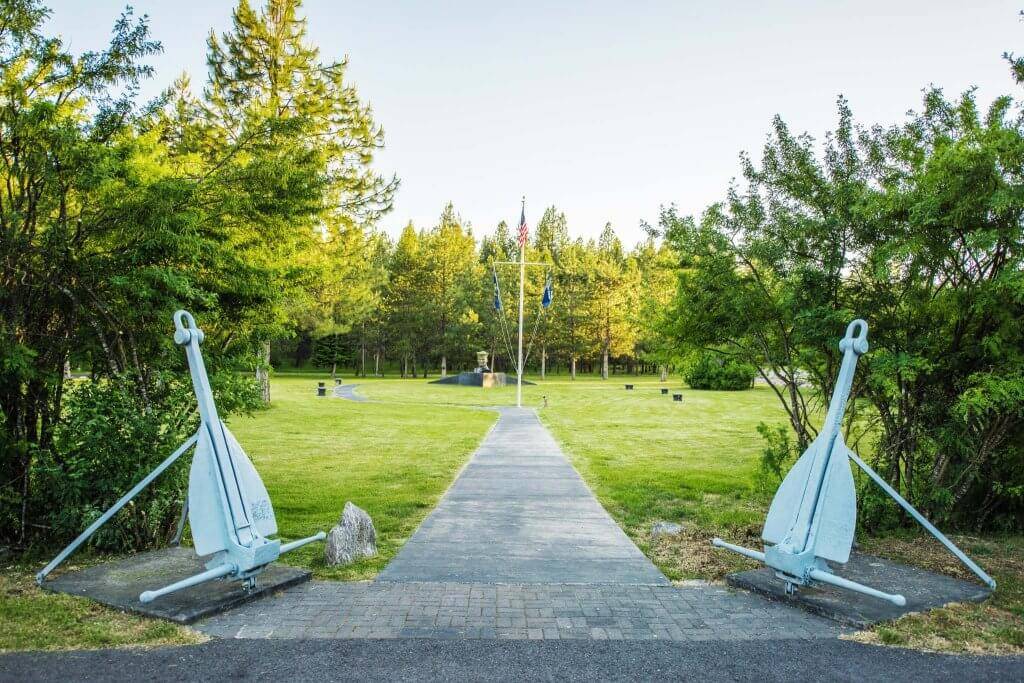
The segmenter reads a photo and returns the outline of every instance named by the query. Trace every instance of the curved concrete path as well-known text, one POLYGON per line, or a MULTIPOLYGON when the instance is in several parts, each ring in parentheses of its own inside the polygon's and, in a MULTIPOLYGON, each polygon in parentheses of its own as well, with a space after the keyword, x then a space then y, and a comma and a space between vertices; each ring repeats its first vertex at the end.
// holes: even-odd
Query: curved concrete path
POLYGON ((365 396, 355 393, 355 388, 360 385, 356 384, 343 384, 334 387, 333 394, 335 398, 340 398, 357 402, 365 402, 368 400, 365 396))

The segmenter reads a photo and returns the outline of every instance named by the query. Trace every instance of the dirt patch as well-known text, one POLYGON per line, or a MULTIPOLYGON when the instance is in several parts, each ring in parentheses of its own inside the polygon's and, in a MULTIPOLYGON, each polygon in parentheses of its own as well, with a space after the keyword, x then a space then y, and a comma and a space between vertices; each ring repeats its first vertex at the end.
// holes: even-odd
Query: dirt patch
MULTIPOLYGON (((929 536, 866 538, 861 543, 862 550, 935 572, 967 580, 979 581, 977 577, 942 545, 929 536)), ((981 538, 973 536, 959 535, 951 539, 990 574, 1002 574, 1024 578, 1024 550, 1020 546, 1020 538, 1001 539, 981 538)))
POLYGON ((647 538, 645 550, 654 563, 672 580, 698 579, 720 582, 729 573, 755 568, 760 564, 735 553, 711 546, 711 540, 717 536, 736 544, 758 549, 763 545, 758 527, 748 527, 711 530, 687 526, 684 521, 684 528, 680 533, 672 535, 661 535, 653 539, 647 538))

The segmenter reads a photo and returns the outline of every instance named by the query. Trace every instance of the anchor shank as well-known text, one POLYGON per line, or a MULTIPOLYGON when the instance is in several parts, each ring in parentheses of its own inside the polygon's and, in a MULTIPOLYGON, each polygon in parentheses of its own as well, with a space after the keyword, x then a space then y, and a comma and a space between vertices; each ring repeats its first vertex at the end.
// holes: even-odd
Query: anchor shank
POLYGON ((823 497, 825 481, 835 445, 839 435, 859 356, 867 351, 867 324, 859 319, 851 322, 848 326, 844 337, 839 344, 843 357, 838 377, 834 387, 822 435, 825 441, 825 447, 816 454, 813 471, 803 492, 803 496, 810 496, 812 514, 808 524, 804 525, 797 524, 803 505, 796 506, 791 533, 798 532, 799 538, 786 538, 787 544, 796 553, 804 552, 817 534, 817 522, 821 517, 821 508, 826 502, 823 497), (859 334, 854 336, 858 327, 859 334))

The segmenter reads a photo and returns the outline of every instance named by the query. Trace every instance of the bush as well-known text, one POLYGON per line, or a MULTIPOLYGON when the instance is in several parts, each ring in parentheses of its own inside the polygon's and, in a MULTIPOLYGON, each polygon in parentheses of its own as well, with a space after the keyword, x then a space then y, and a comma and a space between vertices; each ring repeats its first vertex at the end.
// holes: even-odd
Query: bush
MULTIPOLYGON (((193 434, 198 426, 198 411, 188 375, 165 373, 142 385, 133 375, 106 380, 70 382, 64 402, 62 419, 55 433, 53 448, 38 455, 32 477, 31 518, 36 542, 57 544, 70 541, 193 434)), ((90 543, 100 549, 112 551, 133 551, 164 543, 173 532, 187 491, 191 457, 184 455, 93 536, 90 543)), ((253 380, 233 372, 220 372, 210 376, 221 419, 238 412, 248 412, 260 405, 258 389, 253 380)))
POLYGON ((723 359, 720 355, 710 352, 702 353, 685 374, 684 379, 691 388, 701 390, 742 390, 751 388, 757 370, 751 365, 728 359, 723 359))
POLYGON ((790 428, 785 425, 770 426, 762 422, 756 428, 766 443, 759 462, 759 468, 755 476, 756 488, 760 494, 770 499, 775 493, 785 476, 800 454, 790 435, 790 428))

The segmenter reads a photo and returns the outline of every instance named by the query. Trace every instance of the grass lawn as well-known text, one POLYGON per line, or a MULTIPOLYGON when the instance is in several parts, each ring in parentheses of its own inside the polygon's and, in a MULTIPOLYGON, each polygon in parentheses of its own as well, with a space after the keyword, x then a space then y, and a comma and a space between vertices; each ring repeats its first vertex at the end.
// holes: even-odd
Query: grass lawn
MULTIPOLYGON (((324 376, 281 374, 273 379, 272 407, 253 416, 233 419, 229 425, 260 473, 273 500, 281 538, 293 539, 331 528, 337 521, 348 499, 369 512, 378 533, 378 556, 343 568, 328 568, 323 561, 323 544, 312 544, 282 557, 284 563, 311 568, 317 578, 349 580, 371 578, 388 562, 436 503, 497 417, 493 412, 469 408, 407 403, 360 403, 315 397, 316 381, 324 376)), ((3 567, 0 577, 0 651, 23 649, 93 648, 123 645, 162 645, 198 642, 199 634, 163 621, 140 618, 103 607, 85 599, 51 594, 38 588, 31 577, 47 559, 38 558, 30 564, 22 562, 3 567)), ((84 553, 67 564, 79 567, 97 559, 84 553)))
POLYGON ((3 567, 0 573, 0 651, 30 650, 85 649, 126 646, 144 647, 149 646, 190 644, 206 640, 200 633, 161 620, 146 619, 104 607, 85 598, 49 593, 38 588, 34 581, 34 573, 38 568, 17 564, 3 567))
MULTIPOLYGON (((737 569, 756 566, 738 555, 709 547, 712 535, 758 548, 761 523, 773 491, 759 491, 755 482, 762 442, 754 427, 760 422, 780 423, 785 420, 772 393, 764 387, 742 392, 700 392, 681 388, 681 382, 617 377, 610 380, 554 378, 524 389, 524 404, 535 408, 606 509, 670 579, 718 579, 737 569), (657 519, 683 523, 683 534, 651 541, 648 529, 657 519), (663 385, 683 394, 682 404, 660 394, 663 385), (627 380, 635 385, 633 392, 623 389, 627 380)), ((230 424, 259 471, 273 499, 282 538, 293 539, 332 527, 348 499, 369 512, 377 528, 379 556, 341 569, 324 566, 322 544, 313 544, 282 558, 285 563, 309 567, 319 579, 370 579, 388 562, 436 503, 495 419, 495 414, 472 406, 515 404, 515 387, 488 390, 435 384, 419 379, 360 379, 358 391, 372 400, 362 403, 314 397, 318 375, 280 373, 272 381, 273 407, 230 424)), ((867 642, 960 652, 1024 652, 1024 538, 953 538, 995 576, 1000 588, 986 605, 953 606, 884 625, 854 637, 867 642)), ((0 650, 189 642, 197 636, 187 630, 118 613, 79 599, 42 593, 30 581, 29 567, 9 567, 0 578, 0 650)), ((915 535, 860 539, 864 549, 965 578, 970 577, 938 544, 915 535)))
MULTIPOLYGON (((755 428, 759 422, 782 423, 786 420, 769 388, 760 387, 745 392, 711 392, 683 389, 677 379, 666 385, 684 395, 681 405, 659 391, 665 385, 655 380, 618 377, 605 382, 588 377, 574 381, 560 376, 524 389, 524 405, 535 407, 606 509, 670 579, 721 579, 726 573, 758 565, 733 553, 711 548, 709 540, 716 535, 749 547, 761 547, 760 530, 773 490, 759 491, 755 476, 763 443, 755 428), (682 522, 685 531, 677 537, 664 537, 652 542, 648 533, 652 522, 660 520, 682 522), (633 392, 623 389, 627 381, 635 385, 633 392)), ((984 566, 1000 584, 993 598, 983 605, 956 605, 882 625, 855 637, 866 642, 951 652, 1024 653, 1024 540, 1021 536, 978 538, 954 535, 952 539, 984 566)), ((514 388, 482 391, 409 380, 365 380, 362 392, 381 401, 429 402, 441 405, 514 404, 514 388)), ((969 580, 975 577, 929 536, 914 532, 877 538, 859 537, 864 550, 969 580)))
MULTIPOLYGON (((768 498, 752 489, 762 442, 755 425, 783 419, 771 391, 763 387, 744 392, 707 392, 684 389, 678 381, 663 384, 654 379, 614 378, 606 382, 588 377, 573 381, 560 376, 524 389, 524 405, 535 407, 604 506, 635 541, 671 579, 718 578, 739 567, 753 566, 737 555, 712 549, 707 542, 716 532, 747 543, 758 536, 768 498), (678 541, 650 544, 648 534, 650 524, 657 520, 684 522, 685 532, 678 541), (683 394, 682 404, 659 392, 663 385, 683 394), (634 391, 624 390, 625 381, 635 384, 634 391)), ((408 380, 366 380, 358 391, 375 400, 445 405, 480 404, 515 405, 515 388, 483 390, 408 380)))
POLYGON ((366 510, 373 519, 378 538, 378 556, 341 568, 328 568, 323 561, 323 544, 311 544, 282 557, 283 562, 312 569, 316 577, 347 580, 372 578, 384 567, 437 502, 497 417, 492 411, 408 402, 364 403, 315 396, 317 376, 280 374, 272 380, 272 407, 247 418, 235 418, 229 425, 260 473, 273 502, 281 537, 293 540, 336 525, 346 500, 366 510))

